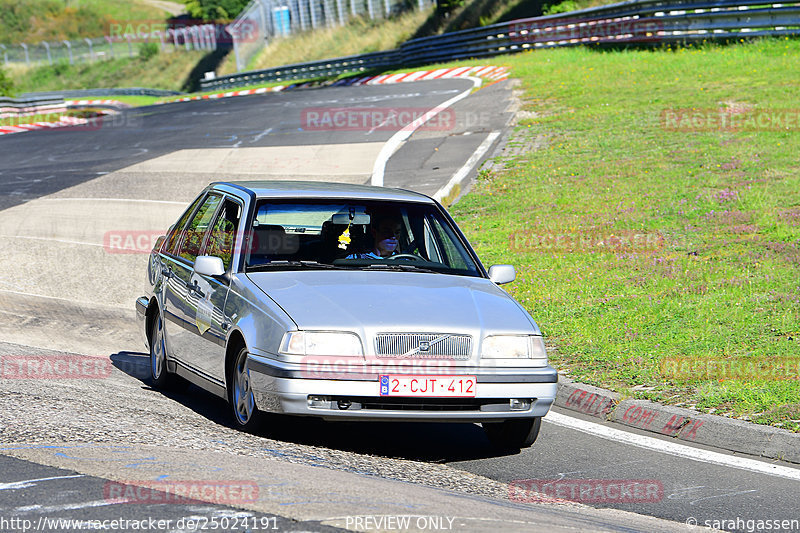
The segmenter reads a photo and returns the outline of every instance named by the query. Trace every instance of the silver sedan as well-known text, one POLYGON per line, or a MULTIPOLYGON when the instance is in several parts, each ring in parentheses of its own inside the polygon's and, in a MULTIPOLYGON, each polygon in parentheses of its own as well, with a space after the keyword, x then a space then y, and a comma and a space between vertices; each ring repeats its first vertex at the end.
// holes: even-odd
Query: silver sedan
POLYGON ((541 331, 527 312, 498 285, 513 281, 516 273, 511 265, 494 265, 486 271, 462 233, 442 206, 427 196, 403 190, 341 184, 255 181, 210 184, 151 250, 145 294, 136 300, 137 317, 150 353, 153 385, 163 388, 193 383, 229 401, 236 425, 252 432, 266 412, 349 420, 480 422, 493 445, 510 449, 530 446, 538 436, 541 420, 555 400, 557 372, 549 366, 541 331))

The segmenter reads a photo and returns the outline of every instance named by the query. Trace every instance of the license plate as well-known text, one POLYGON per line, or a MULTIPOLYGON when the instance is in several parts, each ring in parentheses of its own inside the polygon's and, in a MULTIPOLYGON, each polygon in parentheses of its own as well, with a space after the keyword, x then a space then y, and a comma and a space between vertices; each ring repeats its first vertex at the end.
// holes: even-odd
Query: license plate
POLYGON ((419 375, 380 375, 380 396, 430 397, 476 397, 476 376, 419 375))

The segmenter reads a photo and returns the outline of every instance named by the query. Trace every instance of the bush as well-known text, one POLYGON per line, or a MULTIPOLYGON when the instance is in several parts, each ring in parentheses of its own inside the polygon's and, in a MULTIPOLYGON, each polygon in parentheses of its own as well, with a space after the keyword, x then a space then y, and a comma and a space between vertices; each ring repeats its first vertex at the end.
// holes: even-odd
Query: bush
POLYGON ((13 83, 10 77, 8 77, 4 70, 0 67, 0 96, 13 96, 13 83))
POLYGON ((552 5, 545 4, 543 8, 543 15, 551 15, 561 13, 565 13, 578 10, 582 7, 578 2, 571 0, 565 0, 560 3, 552 5))
POLYGON ((147 61, 155 56, 159 53, 160 49, 158 44, 153 42, 148 42, 142 44, 139 49, 138 55, 140 60, 147 61))

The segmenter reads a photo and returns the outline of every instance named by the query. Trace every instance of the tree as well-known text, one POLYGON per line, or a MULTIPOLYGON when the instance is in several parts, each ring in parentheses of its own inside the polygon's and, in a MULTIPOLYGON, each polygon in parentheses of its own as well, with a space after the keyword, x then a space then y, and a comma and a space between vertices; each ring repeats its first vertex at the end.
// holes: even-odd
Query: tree
POLYGON ((186 6, 187 10, 192 17, 206 21, 221 20, 232 20, 244 9, 250 0, 186 0, 186 6))

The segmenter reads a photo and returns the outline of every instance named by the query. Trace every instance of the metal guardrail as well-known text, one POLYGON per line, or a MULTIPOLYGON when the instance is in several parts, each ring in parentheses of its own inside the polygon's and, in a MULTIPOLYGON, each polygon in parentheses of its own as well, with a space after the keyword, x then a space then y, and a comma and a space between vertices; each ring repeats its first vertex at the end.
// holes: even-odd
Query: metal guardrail
POLYGON ((267 82, 280 81, 305 80, 333 76, 346 72, 361 72, 379 68, 388 68, 401 63, 402 59, 397 49, 391 51, 336 58, 306 63, 289 65, 269 69, 239 73, 235 75, 222 77, 215 80, 201 82, 201 88, 206 89, 223 89, 246 85, 258 84, 267 82))
POLYGON ((22 98, 80 98, 93 97, 116 96, 151 96, 160 97, 184 95, 184 92, 158 89, 142 88, 99 88, 95 89, 73 90, 23 93, 19 96, 22 98))
POLYGON ((287 81, 361 72, 375 68, 422 65, 455 60, 493 56, 539 48, 584 45, 656 45, 674 42, 725 40, 766 36, 800 35, 800 2, 774 3, 755 0, 632 0, 624 2, 566 13, 518 20, 407 41, 395 50, 234 74, 202 82, 202 89, 224 89, 266 82, 287 81))
POLYGON ((19 98, 0 97, 0 119, 21 116, 29 116, 45 112, 61 112, 66 110, 65 100, 60 96, 35 96, 19 98))

